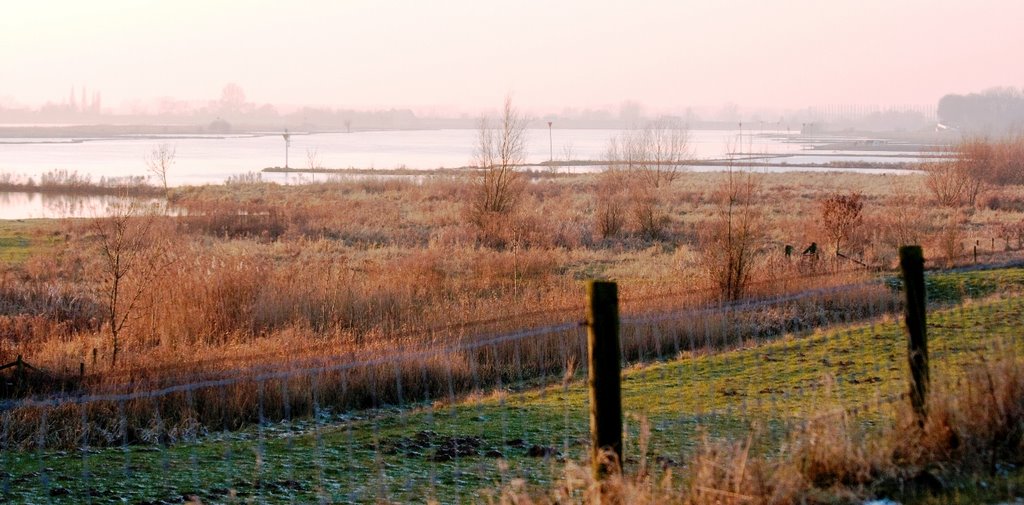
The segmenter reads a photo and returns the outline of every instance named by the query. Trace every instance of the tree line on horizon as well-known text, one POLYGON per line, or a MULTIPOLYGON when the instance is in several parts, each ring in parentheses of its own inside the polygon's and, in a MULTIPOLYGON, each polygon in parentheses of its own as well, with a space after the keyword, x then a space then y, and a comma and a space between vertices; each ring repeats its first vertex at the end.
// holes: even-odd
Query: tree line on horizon
POLYGON ((1004 88, 993 88, 979 93, 961 94, 947 94, 940 99, 937 112, 940 123, 948 127, 974 135, 1004 135, 1010 133, 1020 133, 1024 128, 1024 89, 1006 87, 1004 88))

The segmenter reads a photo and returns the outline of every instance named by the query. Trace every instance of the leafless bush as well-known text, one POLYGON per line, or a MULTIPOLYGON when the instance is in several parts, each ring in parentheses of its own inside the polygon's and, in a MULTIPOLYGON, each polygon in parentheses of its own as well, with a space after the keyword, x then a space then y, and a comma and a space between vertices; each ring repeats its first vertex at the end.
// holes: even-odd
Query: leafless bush
POLYGON ((100 273, 103 289, 104 319, 111 336, 111 367, 116 366, 120 345, 120 335, 152 282, 167 265, 163 250, 157 246, 154 231, 155 215, 136 200, 111 205, 109 217, 94 219, 92 229, 100 244, 100 273))
POLYGON ((319 170, 323 168, 323 164, 321 159, 317 148, 308 148, 306 151, 307 161, 307 165, 309 169, 314 171, 319 170))
POLYGON ((960 169, 954 160, 944 160, 921 165, 926 173, 926 185, 940 205, 948 207, 960 207, 964 201, 971 182, 967 174, 960 169))
POLYGON ((618 234, 624 225, 623 215, 629 216, 638 235, 651 241, 662 238, 669 219, 662 207, 662 195, 691 159, 687 130, 674 122, 667 120, 659 120, 647 124, 643 129, 626 132, 610 140, 606 156, 609 174, 603 177, 599 196, 605 202, 599 202, 598 229, 615 232, 609 234, 601 233, 605 238, 618 234))
POLYGON ((655 188, 642 182, 629 185, 629 200, 631 204, 631 216, 638 235, 647 240, 659 240, 663 238, 665 229, 671 220, 663 209, 659 196, 655 188))
POLYGON ((717 188, 714 197, 717 203, 716 215, 700 233, 701 263, 705 274, 720 290, 723 297, 729 300, 740 299, 752 277, 763 236, 761 211, 755 206, 759 185, 754 174, 730 170, 722 184, 717 188))
POLYGON ((610 165, 629 172, 632 177, 653 188, 659 188, 674 181, 692 158, 687 129, 674 121, 668 120, 658 120, 649 123, 641 129, 624 132, 617 138, 612 139, 609 146, 608 159, 610 165))
POLYGON ((820 204, 821 224, 826 234, 834 245, 836 254, 840 252, 842 242, 848 239, 851 235, 863 222, 863 195, 858 192, 852 192, 848 194, 833 193, 827 196, 820 204))
POLYGON ((947 159, 936 162, 923 164, 922 168, 927 172, 927 185, 939 203, 944 206, 955 207, 965 204, 972 206, 977 205, 979 196, 988 186, 1024 185, 1024 135, 994 140, 979 138, 968 138, 949 150, 947 159))
POLYGON ((628 179, 622 171, 610 168, 598 176, 597 185, 597 197, 595 214, 596 230, 602 239, 616 238, 622 231, 625 225, 627 215, 628 199, 622 189, 628 179))
POLYGON ((154 147, 145 157, 145 163, 149 172, 159 180, 164 190, 165 194, 169 194, 168 174, 171 167, 175 162, 176 152, 176 147, 163 143, 154 147))
POLYGON ((525 134, 526 120, 513 106, 511 96, 506 96, 500 123, 497 127, 492 127, 486 117, 480 120, 475 164, 480 171, 472 185, 469 206, 469 218, 485 240, 508 223, 519 202, 525 183, 524 176, 515 169, 525 161, 526 143, 525 134))
POLYGON ((956 213, 951 213, 940 230, 937 239, 939 245, 939 249, 943 254, 946 259, 947 266, 951 266, 956 263, 956 258, 963 254, 964 250, 963 239, 963 232, 959 222, 961 217, 956 213))

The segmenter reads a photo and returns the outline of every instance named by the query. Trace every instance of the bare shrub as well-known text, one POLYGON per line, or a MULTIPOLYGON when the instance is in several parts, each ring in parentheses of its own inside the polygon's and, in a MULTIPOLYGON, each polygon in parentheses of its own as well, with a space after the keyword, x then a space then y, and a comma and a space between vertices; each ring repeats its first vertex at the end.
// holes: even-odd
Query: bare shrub
POLYGON ((960 216, 956 213, 951 213, 939 231, 937 239, 940 251, 942 251, 947 266, 953 266, 958 258, 964 253, 963 236, 963 232, 960 225, 960 216))
POLYGON ((1005 138, 993 147, 992 163, 994 167, 988 181, 992 184, 1005 186, 1008 185, 1024 185, 1024 134, 1019 134, 1015 136, 1005 138))
POLYGON ((653 188, 660 188, 674 181, 692 158, 687 129, 672 120, 663 119, 647 123, 642 129, 626 131, 610 142, 608 153, 609 165, 630 172, 632 177, 653 188))
POLYGON ((153 148, 145 157, 145 161, 148 171, 160 181, 166 195, 169 196, 168 174, 172 165, 175 163, 176 151, 175 147, 165 143, 161 143, 153 148))
POLYGON ((736 300, 742 297, 752 277, 763 236, 761 211, 755 205, 759 187, 758 181, 754 174, 729 170, 725 179, 716 190, 713 197, 717 207, 715 216, 700 232, 700 262, 705 275, 718 287, 723 297, 728 300, 736 300))
POLYGON ((306 152, 307 162, 307 166, 309 170, 314 171, 323 169, 323 163, 320 156, 317 148, 307 148, 306 152))
POLYGON ((975 195, 984 189, 983 185, 1003 186, 1024 184, 1024 135, 1002 137, 998 139, 974 138, 967 138, 955 147, 956 162, 962 166, 965 173, 977 180, 977 186, 974 190, 975 195))
POLYGON ((659 120, 647 124, 644 128, 625 132, 609 141, 606 157, 608 165, 607 174, 599 185, 599 197, 606 201, 599 203, 598 228, 614 233, 602 233, 602 237, 607 238, 618 234, 624 223, 620 216, 627 214, 631 219, 634 231, 646 240, 657 240, 663 238, 664 231, 670 220, 663 208, 663 194, 692 158, 689 146, 687 130, 671 120, 659 120))
POLYGON ((163 250, 155 244, 154 226, 155 216, 144 208, 136 199, 127 202, 111 205, 109 217, 94 219, 92 229, 100 244, 100 275, 102 280, 103 300, 105 307, 105 321, 111 337, 111 367, 116 366, 121 344, 121 334, 151 283, 167 265, 163 250))
POLYGON ((960 207, 964 201, 970 181, 966 174, 951 160, 944 160, 925 164, 920 167, 926 172, 926 185, 933 195, 938 204, 948 207, 960 207))
POLYGON ((990 190, 983 196, 980 202, 980 207, 991 210, 1024 213, 1024 188, 1017 186, 995 190, 990 190))
POLYGON ((992 174, 996 151, 991 144, 981 139, 967 139, 956 148, 957 154, 954 162, 965 180, 964 195, 967 204, 973 207, 977 203, 977 199, 986 183, 995 179, 992 174))
POLYGON ((664 211, 658 194, 655 188, 643 182, 637 182, 629 186, 629 200, 631 204, 630 212, 637 234, 647 240, 659 240, 664 238, 665 230, 670 221, 669 217, 664 211))
POLYGON ((978 198, 987 186, 1000 186, 1024 184, 1024 136, 1015 136, 992 141, 982 138, 967 138, 948 151, 949 158, 936 162, 923 164, 921 168, 927 172, 927 186, 941 205, 955 207, 965 204, 972 206, 978 204, 978 198))
POLYGON ((496 127, 492 127, 487 117, 480 119, 475 159, 475 164, 478 168, 479 172, 471 188, 469 211, 470 220, 478 229, 482 237, 487 238, 496 230, 508 223, 509 217, 516 209, 525 185, 525 177, 515 169, 524 162, 526 150, 525 128, 526 120, 513 105, 511 96, 506 96, 500 122, 496 127))
POLYGON ((627 215, 628 199, 622 189, 626 182, 627 178, 623 172, 614 168, 610 168, 598 176, 597 185, 597 197, 595 213, 596 229, 602 239, 610 239, 619 236, 625 226, 627 215))
POLYGON ((820 203, 821 225, 834 247, 836 254, 839 254, 842 243, 849 238, 854 231, 863 223, 863 195, 858 192, 852 192, 848 194, 833 193, 828 196, 820 203))
POLYGON ((1004 239, 1006 248, 1009 249, 1013 248, 1020 249, 1024 248, 1024 218, 1020 221, 1015 223, 1007 223, 1000 226, 999 232, 1000 238, 1004 239))

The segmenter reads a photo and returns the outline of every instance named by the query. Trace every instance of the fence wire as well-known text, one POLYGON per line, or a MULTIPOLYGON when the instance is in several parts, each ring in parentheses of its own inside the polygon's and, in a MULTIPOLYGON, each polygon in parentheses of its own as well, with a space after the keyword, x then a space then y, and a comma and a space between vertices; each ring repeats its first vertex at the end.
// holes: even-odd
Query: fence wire
MULTIPOLYGON (((497 334, 469 335, 451 343, 359 356, 338 353, 287 365, 235 369, 213 378, 152 389, 125 387, 124 391, 11 398, 0 405, 0 497, 10 503, 178 503, 192 500, 207 503, 284 503, 477 502, 520 480, 538 488, 557 482, 569 461, 585 461, 589 453, 586 328, 579 313, 568 322, 497 334)), ((757 451, 776 451, 795 433, 813 423, 841 416, 872 426, 891 420, 905 399, 907 378, 901 295, 896 280, 879 278, 731 302, 695 297, 673 309, 623 315, 621 322, 626 467, 645 464, 654 472, 682 471, 700 443, 709 439, 742 440, 758 433, 757 451)), ((964 376, 963 367, 978 363, 982 356, 1011 355, 1023 344, 1018 327, 1024 298, 988 298, 968 303, 936 296, 930 315, 933 377, 952 383, 964 376)))

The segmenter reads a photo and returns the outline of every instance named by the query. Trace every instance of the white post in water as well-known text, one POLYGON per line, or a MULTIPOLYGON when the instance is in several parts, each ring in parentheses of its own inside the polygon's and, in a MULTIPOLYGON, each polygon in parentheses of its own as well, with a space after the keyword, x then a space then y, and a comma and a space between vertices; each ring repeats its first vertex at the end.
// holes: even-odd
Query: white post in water
POLYGON ((549 162, 553 162, 553 148, 552 125, 552 120, 547 122, 549 129, 549 162))
POLYGON ((288 169, 288 153, 290 145, 290 134, 286 128, 284 134, 283 132, 283 137, 285 141, 286 149, 285 169, 288 169))

